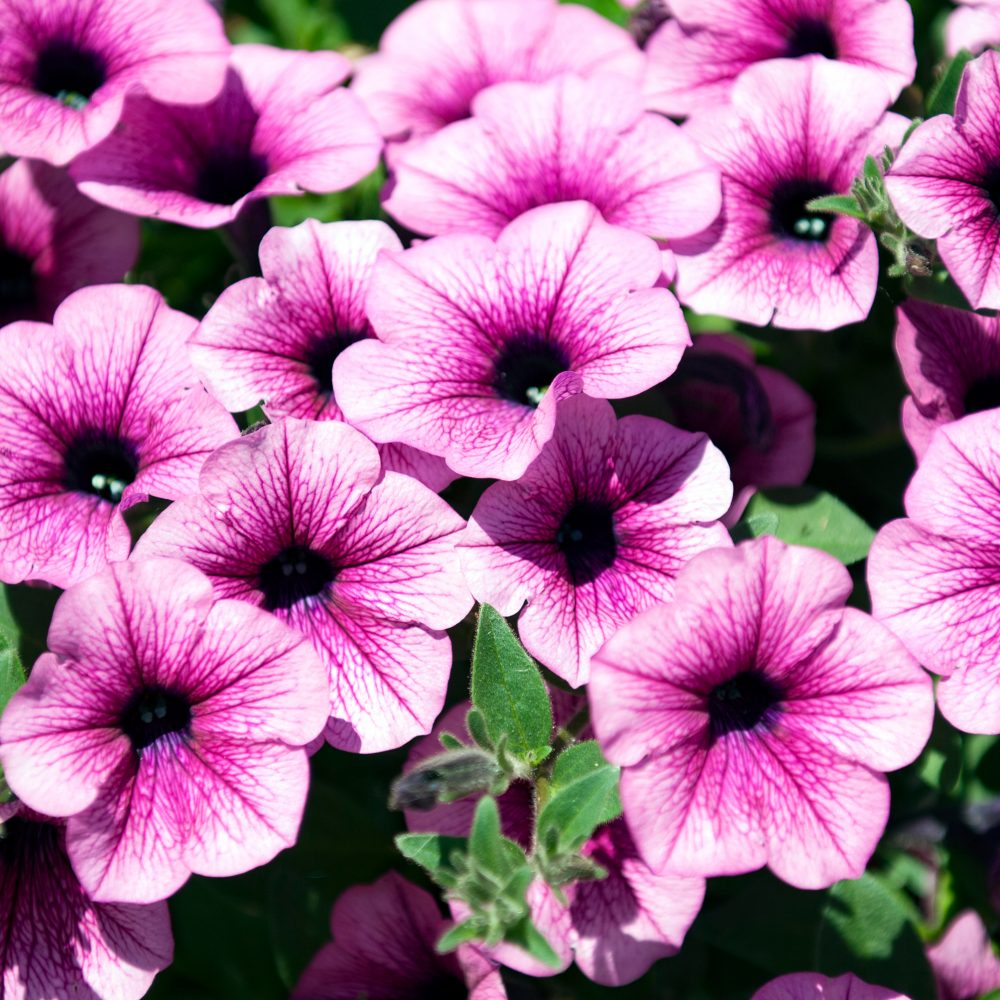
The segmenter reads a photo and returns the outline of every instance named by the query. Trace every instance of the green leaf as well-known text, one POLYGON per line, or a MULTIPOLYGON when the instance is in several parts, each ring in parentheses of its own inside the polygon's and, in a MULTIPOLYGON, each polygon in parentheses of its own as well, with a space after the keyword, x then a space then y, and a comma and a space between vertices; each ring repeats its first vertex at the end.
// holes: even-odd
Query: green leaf
POLYGON ((506 734, 506 749, 513 757, 532 763, 549 744, 553 722, 550 702, 544 681, 536 665, 520 644, 506 621, 490 606, 484 604, 481 608, 473 652, 471 689, 473 704, 482 714, 489 737, 494 745, 506 734))
POLYGON ((550 796, 538 817, 537 824, 539 843, 551 844, 554 830, 555 854, 575 852, 587 841, 597 827, 614 819, 622 813, 618 791, 619 769, 604 761, 595 742, 590 741, 570 748, 558 758, 553 774, 550 796), (560 764, 568 758, 560 771, 560 764))
POLYGON ((834 556, 847 566, 866 558, 875 533, 867 523, 831 494, 806 487, 801 488, 773 489, 756 493, 749 503, 741 522, 754 538, 761 534, 772 534, 786 542, 820 549, 834 556), (760 531, 764 524, 760 518, 769 514, 778 522, 768 519, 770 530, 760 531))
POLYGON ((493 750, 494 746, 487 730, 484 715, 477 709, 472 707, 467 714, 466 719, 466 727, 476 744, 487 750, 493 750))
POLYGON ((966 64, 973 58, 972 53, 967 50, 963 49, 953 58, 941 78, 929 93, 927 104, 927 117, 943 114, 952 115, 954 112, 957 95, 966 64))
POLYGON ((840 881, 829 890, 817 941, 817 970, 833 977, 849 971, 866 981, 894 989, 914 1000, 935 1000, 934 981, 921 940, 916 929, 914 908, 905 895, 890 886, 881 876, 867 872, 860 879, 840 881))
POLYGON ((0 630, 0 714, 3 710, 12 696, 25 681, 26 677, 16 646, 6 632, 0 630))
POLYGON ((829 195, 810 200, 806 205, 807 211, 843 215, 867 222, 867 214, 855 198, 849 195, 829 195))
POLYGON ((563 963, 544 937, 533 924, 529 915, 527 915, 507 930, 504 940, 520 947, 530 955, 551 968, 558 969, 563 963))
POLYGON ((590 740, 570 745, 558 757, 553 768, 550 783, 553 794, 570 784, 597 771, 611 766, 604 757, 596 740, 590 740))
POLYGON ((436 951, 441 954, 448 953, 455 950, 462 944, 475 940, 479 937, 479 921, 469 919, 455 925, 445 932, 435 945, 436 951))
POLYGON ((468 843, 467 839, 434 834, 415 834, 399 834, 394 840, 399 851, 407 858, 426 870, 436 881, 441 882, 441 876, 454 871, 453 857, 456 852, 465 853, 468 843))

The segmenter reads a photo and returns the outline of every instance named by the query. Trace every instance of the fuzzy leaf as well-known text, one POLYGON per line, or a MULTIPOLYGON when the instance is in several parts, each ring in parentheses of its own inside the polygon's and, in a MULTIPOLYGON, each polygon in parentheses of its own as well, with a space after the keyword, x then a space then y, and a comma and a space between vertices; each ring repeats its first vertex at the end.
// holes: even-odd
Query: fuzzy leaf
POLYGON ((478 803, 475 811, 469 839, 469 856, 481 869, 496 873, 505 873, 509 868, 501 832, 499 813, 496 802, 491 796, 484 796, 478 803))
POLYGON ((616 818, 622 811, 618 792, 619 768, 613 767, 601 758, 595 760, 594 749, 599 757, 600 750, 591 740, 593 750, 586 744, 581 744, 561 754, 554 771, 550 797, 538 817, 537 823, 540 842, 551 843, 551 831, 555 831, 556 854, 575 852, 587 841, 597 827, 616 818), (558 774, 560 762, 571 750, 578 750, 564 766, 562 777, 558 774), (574 780, 562 781, 563 777, 577 774, 574 780))
POLYGON ((511 755, 533 765, 540 753, 548 747, 552 728, 552 711, 544 681, 536 665, 520 644, 506 621, 490 606, 482 605, 480 613, 473 655, 471 691, 474 705, 482 714, 489 737, 494 745, 506 734, 506 749, 511 755))
POLYGON ((806 205, 807 211, 836 214, 847 216, 863 221, 867 221, 867 215, 855 198, 849 195, 830 195, 816 198, 809 201, 806 205))
POLYGON ((444 954, 456 950, 460 945, 477 939, 479 935, 477 920, 466 920, 450 928, 438 941, 435 946, 437 953, 444 954))
POLYGON ((944 114, 950 115, 954 113, 957 95, 966 64, 972 59, 972 53, 963 49, 953 58, 941 78, 930 92, 927 102, 927 117, 944 114))
POLYGON ((772 489, 754 494, 741 522, 753 537, 762 534, 772 534, 786 542, 820 549, 834 556, 847 566, 866 558, 874 536, 874 531, 867 523, 831 494, 809 488, 790 488, 786 489, 772 489), (776 526, 768 530, 759 530, 765 525, 761 518, 768 513, 778 520, 776 526))
POLYGON ((436 881, 440 881, 440 876, 453 871, 452 856, 455 851, 465 853, 468 842, 465 838, 458 838, 435 834, 414 834, 399 834, 394 840, 399 851, 407 858, 425 869, 436 881))
POLYGON ((4 631, 0 631, 0 714, 3 710, 12 696, 25 681, 25 673, 16 646, 10 637, 4 631))
POLYGON ((551 968, 559 968, 562 963, 556 953, 545 938, 532 923, 530 916, 525 916, 516 924, 507 930, 505 940, 524 949, 527 953, 551 968))

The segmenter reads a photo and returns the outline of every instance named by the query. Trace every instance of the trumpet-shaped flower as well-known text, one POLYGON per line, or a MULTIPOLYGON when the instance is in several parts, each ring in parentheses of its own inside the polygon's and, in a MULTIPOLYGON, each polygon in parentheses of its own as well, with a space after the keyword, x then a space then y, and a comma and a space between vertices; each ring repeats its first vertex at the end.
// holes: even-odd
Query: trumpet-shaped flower
POLYGON ((582 391, 594 397, 619 398, 642 392, 671 373, 690 337, 671 292, 657 286, 664 263, 654 241, 604 222, 594 206, 578 203, 540 208, 513 222, 495 241, 474 234, 441 237, 396 255, 383 254, 375 264, 367 310, 378 340, 363 340, 346 349, 334 363, 334 389, 348 420, 375 440, 401 442, 444 458, 450 467, 462 475, 514 479, 521 475, 553 433, 557 400, 582 391))
POLYGON ((137 221, 98 205, 81 195, 64 172, 40 162, 21 160, 0 173, 0 326, 19 319, 50 321, 58 304, 75 290, 88 285, 121 280, 135 262, 139 252, 139 227, 137 221))
POLYGON ((308 637, 326 665, 328 676, 326 739, 340 748, 364 752, 389 750, 430 729, 443 703, 451 665, 451 644, 444 630, 458 623, 473 606, 453 547, 465 521, 428 488, 409 476, 383 471, 376 447, 359 432, 340 422, 309 422, 288 418, 219 449, 201 470, 200 493, 175 503, 157 518, 136 547, 135 556, 168 555, 186 559, 209 575, 219 596, 261 605, 308 637))
POLYGON ((378 52, 359 61, 352 87, 370 109, 385 137, 395 139, 427 135, 451 123, 469 118, 474 97, 485 88, 504 81, 544 81, 566 71, 586 76, 611 72, 638 81, 645 65, 642 55, 627 33, 589 9, 548 0, 478 0, 474 5, 461 0, 419 0, 395 19, 382 36, 378 52))
POLYGON ((222 87, 229 50, 220 16, 206 0, 172 0, 170 4, 149 0, 0 0, 0 147, 15 155, 36 158, 62 166, 109 135, 120 120, 125 99, 134 94, 146 94, 157 100, 180 104, 198 104, 214 99, 222 87))
POLYGON ((11 788, 30 808, 66 818, 66 849, 83 888, 96 900, 141 903, 165 899, 193 873, 228 877, 265 863, 296 840, 310 780, 305 745, 320 733, 325 719, 325 678, 321 663, 303 637, 264 612, 238 601, 214 601, 211 582, 194 568, 173 559, 119 562, 65 592, 57 604, 48 636, 49 650, 35 664, 27 683, 13 696, 0 721, 0 760, 11 788))
POLYGON ((867 155, 899 142, 908 122, 898 115, 884 114, 888 97, 865 70, 817 57, 800 60, 775 60, 746 69, 732 90, 731 105, 693 115, 684 128, 722 168, 723 208, 717 220, 700 235, 671 244, 677 256, 679 299, 696 310, 762 325, 828 330, 866 318, 873 300, 879 273, 875 235, 858 220, 816 212, 806 207, 816 197, 848 192, 867 155))
POLYGON ((862 874, 888 818, 889 790, 884 773, 912 762, 927 742, 934 714, 931 680, 890 631, 860 611, 843 606, 853 584, 844 566, 819 550, 790 547, 767 535, 733 549, 714 549, 695 557, 678 575, 673 603, 648 610, 621 629, 593 659, 590 694, 593 726, 608 760, 622 765, 621 794, 625 817, 643 859, 654 869, 693 875, 737 874, 768 865, 779 877, 800 888, 818 888, 862 874))
POLYGON ((588 681, 591 656, 632 616, 672 596, 677 571, 695 554, 709 547, 732 545, 728 533, 718 520, 729 507, 733 492, 725 459, 703 434, 691 434, 648 416, 629 416, 618 422, 609 403, 579 394, 558 403, 554 435, 518 482, 499 482, 488 488, 477 504, 460 544, 464 571, 474 596, 508 616, 521 611, 517 629, 528 652, 575 687, 588 681))
POLYGON ((594 203, 607 221, 660 239, 695 235, 715 219, 719 210, 719 171, 695 143, 667 118, 645 112, 636 84, 621 77, 584 78, 567 74, 544 83, 504 83, 483 91, 472 101, 472 116, 398 151, 391 159, 395 179, 385 203, 386 210, 406 226, 420 233, 476 232, 495 237, 509 221, 537 206, 580 199, 594 203))
MULTIPOLYGON (((268 232, 260 246, 261 278, 251 277, 227 287, 212 306, 189 343, 192 361, 211 393, 232 412, 248 410, 262 402, 265 414, 273 420, 288 416, 306 419, 343 420, 332 386, 332 363, 348 345, 373 336, 364 305, 375 260, 381 250, 402 251, 398 237, 383 222, 367 221, 322 224, 309 219, 293 229, 275 227, 268 232)), ((442 460, 403 445, 385 444, 380 447, 384 468, 414 475, 437 491, 455 478, 442 460)))
POLYGON ((150 496, 171 500, 193 491, 202 462, 215 448, 239 434, 233 418, 203 390, 187 358, 185 343, 197 322, 167 307, 158 292, 142 286, 109 285, 80 289, 58 306, 52 326, 24 321, 0 330, 6 361, 0 373, 0 578, 8 583, 39 579, 66 588, 110 562, 128 557, 130 532, 122 513, 150 496))
POLYGON ((786 975, 773 980, 755 993, 750 1000, 910 1000, 894 990, 866 983, 849 972, 834 979, 815 972, 804 972, 786 975))
POLYGON ((356 96, 340 86, 350 71, 350 61, 335 52, 291 52, 261 45, 240 45, 233 50, 223 89, 216 99, 196 107, 160 102, 144 95, 127 98, 119 127, 106 140, 72 162, 71 174, 85 194, 102 203, 136 215, 156 217, 194 227, 209 228, 233 221, 247 202, 272 196, 344 190, 377 166, 382 144, 374 123, 356 96))

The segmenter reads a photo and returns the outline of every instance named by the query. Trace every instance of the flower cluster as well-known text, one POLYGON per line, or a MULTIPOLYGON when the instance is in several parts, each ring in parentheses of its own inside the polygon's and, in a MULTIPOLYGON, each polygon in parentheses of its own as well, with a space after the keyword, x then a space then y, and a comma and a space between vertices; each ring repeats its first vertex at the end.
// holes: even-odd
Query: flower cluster
MULTIPOLYGON (((266 30, 205 0, 0 0, 0 681, 0 994, 19 1000, 142 997, 174 957, 166 899, 271 863, 320 812, 339 835, 382 796, 346 792, 351 773, 387 778, 372 757, 412 745, 388 804, 406 815, 396 846, 443 890, 443 903, 395 871, 347 864, 298 893, 296 928, 332 904, 331 943, 321 925, 278 963, 295 1000, 444 997, 504 1000, 513 981, 578 971, 600 987, 636 982, 662 958, 694 953, 707 982, 666 991, 690 997, 966 999, 1000 986, 1000 963, 988 944, 989 902, 946 866, 969 843, 1000 872, 995 760, 1000 732, 1000 61, 1000 4, 978 0, 950 14, 946 48, 959 53, 926 94, 907 0, 647 0, 615 7, 621 26, 582 5, 546 0, 415 0, 365 55, 346 45, 344 19, 296 2, 266 30), (718 945, 747 911, 745 884, 785 901, 800 888, 822 892, 808 946, 772 962, 756 944, 718 945), (896 356, 869 382, 866 356, 891 350, 879 317, 894 314, 896 356), (878 419, 885 386, 906 384, 900 413, 878 419), (730 984, 719 954, 750 962, 755 978, 730 984), (853 460, 862 470, 842 492, 864 517, 827 491, 853 460), (206 282, 178 309, 173 276, 206 282), (315 794, 317 776, 333 769, 335 795, 315 794), (893 939, 865 948, 873 925, 893 939)), ((280 939, 287 871, 277 864, 268 927, 280 939)))

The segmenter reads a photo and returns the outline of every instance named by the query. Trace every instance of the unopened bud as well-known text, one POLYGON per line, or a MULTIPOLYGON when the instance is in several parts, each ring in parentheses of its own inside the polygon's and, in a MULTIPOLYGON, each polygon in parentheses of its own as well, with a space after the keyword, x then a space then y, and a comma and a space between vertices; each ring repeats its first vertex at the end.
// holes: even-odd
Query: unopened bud
POLYGON ((466 747, 461 749, 449 750, 426 759, 413 770, 402 775, 393 782, 390 790, 389 807, 396 810, 405 809, 428 810, 441 803, 450 802, 476 792, 491 790, 503 776, 495 757, 478 748, 466 747))

